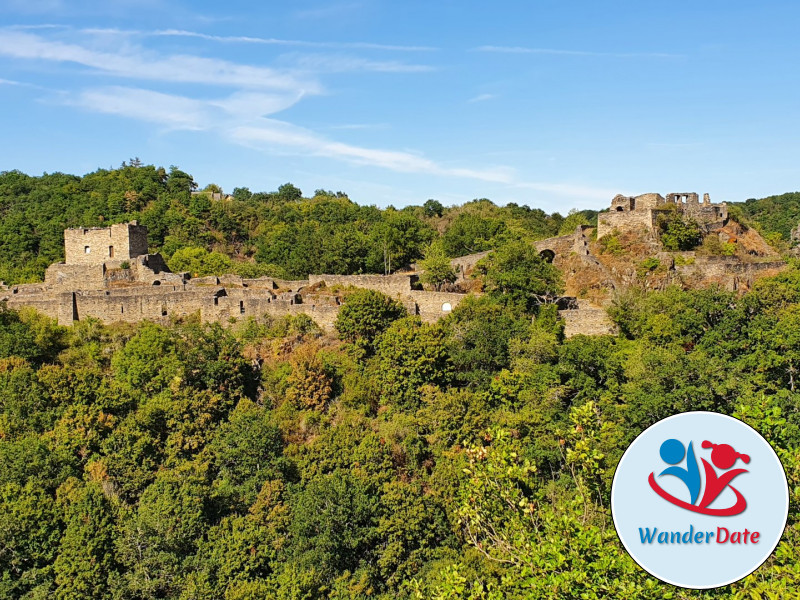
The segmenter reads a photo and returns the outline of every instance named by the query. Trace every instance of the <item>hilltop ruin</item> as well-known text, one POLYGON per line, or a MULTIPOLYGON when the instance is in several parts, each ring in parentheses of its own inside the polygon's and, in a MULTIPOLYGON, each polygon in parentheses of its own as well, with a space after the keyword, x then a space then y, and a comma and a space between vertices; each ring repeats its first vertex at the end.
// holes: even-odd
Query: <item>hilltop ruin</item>
MULTIPOLYGON (((266 277, 250 279, 229 275, 192 278, 186 273, 171 273, 161 255, 148 253, 147 228, 134 222, 102 228, 81 228, 64 230, 65 262, 54 264, 47 268, 44 283, 2 286, 0 297, 11 308, 32 307, 66 325, 91 316, 107 323, 149 320, 166 323, 173 319, 198 315, 202 322, 234 322, 242 318, 302 314, 308 315, 324 329, 332 329, 341 304, 342 290, 350 286, 380 291, 403 303, 409 313, 431 323, 450 313, 468 295, 464 293, 425 291, 419 283, 419 273, 414 271, 389 275, 311 275, 305 280, 289 281, 266 277)), ((608 212, 599 213, 596 236, 592 227, 580 225, 573 233, 534 242, 542 258, 557 265, 564 275, 568 296, 558 301, 566 335, 616 333, 616 329, 604 310, 614 291, 637 281, 636 255, 626 257, 627 263, 603 252, 603 237, 628 235, 637 240, 641 255, 648 258, 648 269, 658 269, 660 286, 675 283, 691 285, 715 284, 731 290, 748 289, 756 277, 777 273, 786 264, 754 230, 747 230, 729 218, 726 204, 712 204, 706 193, 701 204, 696 193, 667 194, 646 194, 634 197, 616 195, 608 212), (700 223, 706 235, 715 235, 727 243, 737 243, 746 250, 743 256, 708 256, 693 252, 664 252, 658 240, 658 215, 664 210, 676 210, 700 223)), ((452 259, 462 283, 487 252, 452 259)))
POLYGON ((417 274, 339 276, 335 275, 311 275, 307 280, 289 281, 271 278, 245 279, 235 275, 190 278, 188 273, 171 273, 161 255, 148 253, 146 227, 131 222, 104 228, 67 229, 64 233, 65 261, 47 267, 44 283, 19 285, 4 288, 2 297, 10 308, 32 307, 66 325, 91 316, 105 322, 137 322, 145 319, 163 323, 197 314, 203 322, 230 322, 249 316, 306 314, 325 329, 332 329, 340 304, 340 296, 334 291, 348 286, 378 290, 402 302, 411 314, 419 315, 424 321, 433 321, 447 314, 464 298, 465 294, 425 291, 417 285, 417 274))
POLYGON ((707 233, 723 227, 728 218, 728 209, 726 203, 717 204, 711 203, 709 193, 704 194, 701 204, 698 193, 669 193, 665 198, 657 193, 649 193, 633 197, 626 196, 619 194, 612 199, 610 209, 607 213, 601 213, 598 218, 597 239, 609 234, 615 229, 622 231, 641 228, 651 231, 657 227, 659 215, 670 210, 676 210, 684 216, 693 219, 703 226, 707 233))

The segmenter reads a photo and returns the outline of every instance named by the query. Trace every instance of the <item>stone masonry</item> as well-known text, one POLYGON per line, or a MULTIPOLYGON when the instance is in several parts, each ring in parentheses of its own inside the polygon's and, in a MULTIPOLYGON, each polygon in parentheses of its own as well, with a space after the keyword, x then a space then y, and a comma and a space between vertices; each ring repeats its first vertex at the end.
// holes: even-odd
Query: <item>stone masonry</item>
POLYGON ((709 194, 705 194, 701 203, 697 193, 682 192, 684 193, 669 193, 664 197, 656 193, 650 193, 632 197, 619 194, 612 199, 609 212, 600 213, 598 217, 597 238, 599 239, 611 233, 616 229, 620 231, 633 230, 654 231, 658 223, 658 216, 668 210, 676 210, 686 217, 694 219, 709 231, 722 227, 729 216, 726 203, 717 204, 711 203, 709 194))
POLYGON ((86 228, 68 229, 64 231, 66 265, 101 265, 108 261, 127 261, 147 253, 147 228, 139 225, 135 222, 113 225, 107 228, 86 228))
MULTIPOLYGON (((150 320, 167 324, 171 319, 198 315, 203 322, 234 322, 241 318, 306 314, 324 329, 332 329, 341 304, 341 290, 350 287, 378 290, 401 302, 411 314, 419 315, 425 322, 433 322, 451 312, 468 294, 421 290, 418 272, 377 275, 310 275, 307 280, 289 281, 270 278, 246 279, 232 275, 191 278, 185 273, 171 273, 160 254, 147 254, 147 229, 134 222, 103 228, 65 230, 66 261, 47 268, 44 282, 7 287, 0 284, 0 298, 11 308, 32 307, 66 325, 91 316, 107 323, 150 320)), ((700 204, 696 194, 647 194, 635 197, 615 196, 611 212, 599 214, 598 238, 619 227, 654 227, 658 211, 672 203, 710 228, 726 222, 726 206, 711 204, 707 194, 700 204)), ((684 252, 684 266, 676 266, 669 257, 671 271, 685 279, 716 280, 732 289, 747 289, 756 277, 778 272, 786 263, 761 258, 760 262, 743 263, 736 257, 697 257, 684 252)), ((541 257, 570 272, 585 275, 594 271, 607 289, 616 290, 618 277, 606 269, 590 251, 591 227, 578 226, 574 233, 533 242, 541 257)), ((603 307, 573 298, 564 298, 558 314, 565 320, 565 336, 613 334, 617 331, 603 307)), ((451 260, 462 281, 489 252, 484 252, 451 260)))
POLYGON ((465 294, 433 292, 416 289, 417 274, 373 275, 311 275, 308 280, 287 281, 268 278, 246 279, 233 275, 215 276, 191 279, 186 273, 171 273, 160 254, 148 254, 146 228, 134 222, 103 228, 70 229, 65 231, 65 263, 54 264, 47 268, 44 283, 18 285, 0 290, 0 297, 11 308, 32 307, 66 325, 91 316, 107 323, 149 320, 166 323, 172 319, 199 315, 203 322, 230 322, 251 316, 255 317, 306 314, 325 329, 332 329, 341 303, 340 292, 342 288, 355 287, 378 290, 400 301, 411 314, 418 314, 425 322, 433 322, 449 313, 464 298, 465 294))

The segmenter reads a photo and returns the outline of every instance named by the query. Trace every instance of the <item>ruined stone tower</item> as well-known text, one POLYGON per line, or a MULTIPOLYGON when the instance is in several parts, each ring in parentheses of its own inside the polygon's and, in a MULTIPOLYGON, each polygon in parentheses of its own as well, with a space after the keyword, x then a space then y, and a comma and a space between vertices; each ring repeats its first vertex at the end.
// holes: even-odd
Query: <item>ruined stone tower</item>
POLYGON ((83 228, 65 229, 64 236, 66 261, 66 265, 98 265, 110 261, 126 261, 147 253, 147 227, 138 225, 135 220, 129 223, 115 224, 107 228, 83 228))

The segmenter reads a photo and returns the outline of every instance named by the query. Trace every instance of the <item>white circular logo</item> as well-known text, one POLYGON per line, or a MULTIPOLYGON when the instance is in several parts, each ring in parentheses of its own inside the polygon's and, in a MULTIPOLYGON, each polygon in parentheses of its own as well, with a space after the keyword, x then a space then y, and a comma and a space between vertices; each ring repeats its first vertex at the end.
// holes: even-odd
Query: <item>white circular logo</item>
POLYGON ((728 585, 750 574, 768 558, 779 542, 786 524, 789 501, 787 480, 782 465, 768 442, 749 426, 732 417, 712 412, 687 412, 663 419, 640 434, 625 452, 616 470, 612 487, 611 504, 614 523, 621 542, 633 559, 646 571, 665 582, 685 588, 704 589, 728 585))

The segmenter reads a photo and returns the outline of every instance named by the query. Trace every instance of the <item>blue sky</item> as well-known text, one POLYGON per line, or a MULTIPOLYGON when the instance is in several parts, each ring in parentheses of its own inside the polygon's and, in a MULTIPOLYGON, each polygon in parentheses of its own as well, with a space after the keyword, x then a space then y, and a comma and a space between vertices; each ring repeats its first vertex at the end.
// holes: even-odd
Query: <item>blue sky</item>
POLYGON ((81 174, 137 156, 148 164, 175 165, 192 174, 201 186, 213 182, 230 192, 235 185, 267 192, 290 180, 308 194, 319 188, 346 191, 357 203, 400 206, 436 198, 448 205, 482 197, 566 212, 571 208, 603 208, 615 193, 708 191, 714 201, 736 201, 799 189, 800 73, 800 2, 717 1, 656 3, 637 1, 407 1, 358 0, 185 2, 169 0, 1 0, 0 5, 0 131, 0 170, 18 169, 31 174, 58 171, 81 174))

